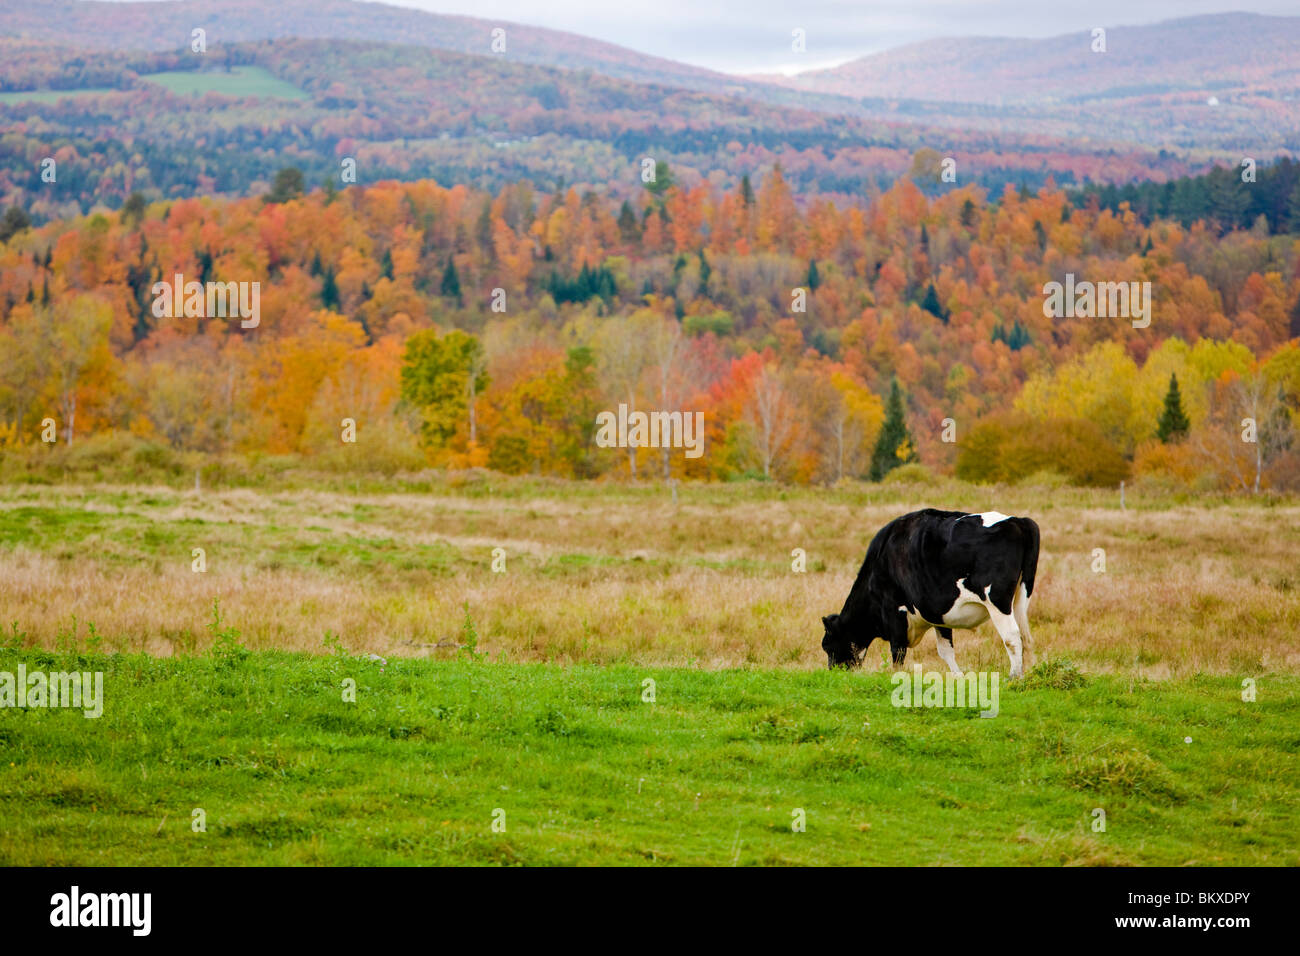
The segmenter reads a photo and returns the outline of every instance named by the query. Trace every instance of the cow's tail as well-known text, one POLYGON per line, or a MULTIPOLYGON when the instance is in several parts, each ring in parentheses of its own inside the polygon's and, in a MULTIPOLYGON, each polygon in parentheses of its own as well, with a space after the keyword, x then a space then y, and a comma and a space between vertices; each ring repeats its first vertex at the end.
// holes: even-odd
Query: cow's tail
POLYGON ((1040 535, 1038 525, 1030 518, 1018 518, 1017 520, 1024 536, 1024 549, 1022 554, 1021 573, 1021 578, 1026 588, 1026 595, 1031 597, 1033 593, 1040 546, 1040 535))
MULTIPOLYGON (((1024 540, 1021 565, 1021 581, 1025 588, 1027 598, 1033 594, 1040 546, 1040 534, 1038 526, 1031 518, 1017 518, 1024 540)), ((1027 646, 1032 647, 1032 635, 1027 631, 1025 635, 1027 646)))

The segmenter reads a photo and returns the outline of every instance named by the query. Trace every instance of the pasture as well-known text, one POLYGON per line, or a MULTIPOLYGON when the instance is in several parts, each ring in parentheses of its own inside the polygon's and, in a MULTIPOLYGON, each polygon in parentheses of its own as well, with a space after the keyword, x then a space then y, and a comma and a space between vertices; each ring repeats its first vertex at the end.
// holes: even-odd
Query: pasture
MULTIPOLYGON (((1129 493, 1125 511, 1114 492, 1052 487, 980 488, 947 481, 790 490, 762 483, 679 487, 559 482, 483 474, 359 480, 270 469, 269 477, 194 490, 177 479, 146 485, 99 480, 9 482, 0 488, 0 668, 104 670, 104 716, 53 710, 0 710, 0 863, 510 863, 1299 864, 1300 506, 1294 501, 1129 493), (873 531, 895 515, 924 505, 1031 515, 1043 533, 1027 680, 1006 681, 1007 659, 990 626, 954 633, 961 667, 1003 674, 999 716, 983 721, 972 710, 895 708, 879 642, 861 672, 826 672, 819 617, 840 608, 873 531), (208 832, 191 832, 191 811, 204 808, 208 832), (356 703, 341 699, 345 679, 356 681, 356 703), (794 811, 805 813, 806 832, 791 832, 794 811), (505 832, 492 831, 493 810, 504 810, 505 832), (1106 811, 1106 831, 1093 830, 1094 810, 1106 811), (1243 701, 1244 679, 1254 681, 1256 700, 1243 701)), ((931 635, 907 661, 942 670, 931 635)))
POLYGON ((290 83, 281 79, 262 67, 245 65, 228 71, 167 71, 141 76, 143 80, 163 87, 176 95, 201 95, 212 93, 239 98, 253 96, 301 100, 309 98, 307 93, 290 83))

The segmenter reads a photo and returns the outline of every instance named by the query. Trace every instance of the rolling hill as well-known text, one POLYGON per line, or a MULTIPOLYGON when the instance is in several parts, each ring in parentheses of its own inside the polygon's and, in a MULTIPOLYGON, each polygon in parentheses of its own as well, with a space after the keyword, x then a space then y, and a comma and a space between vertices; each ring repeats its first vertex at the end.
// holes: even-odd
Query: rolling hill
POLYGON ((999 105, 1071 103, 1188 93, 1200 96, 1266 95, 1283 96, 1300 90, 1300 17, 1276 17, 1239 13, 1180 18, 1149 25, 1106 28, 1104 52, 1093 52, 1093 35, 1084 31, 1043 39, 973 37, 927 41, 867 56, 833 68, 806 72, 791 77, 763 75, 762 80, 794 88, 857 98, 876 97, 999 105))

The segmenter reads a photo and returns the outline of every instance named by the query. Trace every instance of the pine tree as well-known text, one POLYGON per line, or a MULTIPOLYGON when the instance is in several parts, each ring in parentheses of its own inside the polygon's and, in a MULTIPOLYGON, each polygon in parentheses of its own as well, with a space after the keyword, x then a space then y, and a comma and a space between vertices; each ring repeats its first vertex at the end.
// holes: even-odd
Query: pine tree
POLYGON ((815 291, 820 284, 820 278, 817 266, 816 260, 812 259, 810 262, 806 283, 810 290, 815 291))
POLYGON ((441 282, 440 293, 444 296, 454 298, 459 302, 461 298, 461 287, 453 258, 449 256, 447 262, 441 282))
POLYGON ((960 220, 963 227, 969 229, 975 225, 976 221, 976 209, 975 205, 971 199, 967 198, 964 202, 961 209, 960 220))
POLYGON ((907 427, 902 393, 896 378, 891 381, 890 393, 886 407, 886 416, 873 452, 870 475, 872 480, 879 481, 890 471, 904 463, 916 460, 913 437, 907 427))
POLYGON ((637 242, 640 238, 640 230, 636 215, 630 203, 624 199, 617 221, 621 236, 625 242, 637 242))
POLYGON ((1289 226, 1289 230, 1293 232, 1300 232, 1300 181, 1298 181, 1294 189, 1292 190, 1288 199, 1287 212, 1287 219, 1289 226))
POLYGON ((937 318, 946 323, 947 321, 947 315, 938 297, 936 288, 933 283, 930 283, 921 304, 922 309, 929 312, 937 318))
POLYGON ((1171 374, 1170 384, 1164 402, 1164 408, 1158 423, 1157 434, 1161 442, 1167 444, 1185 436, 1189 429, 1190 423, 1183 410, 1180 391, 1175 374, 1171 374))
POLYGON ((745 206, 753 206, 755 202, 755 196, 748 173, 742 176, 741 187, 742 198, 745 206))
POLYGON ((326 269, 323 275, 321 298, 323 308, 335 311, 339 311, 340 303, 339 293, 333 269, 326 269))

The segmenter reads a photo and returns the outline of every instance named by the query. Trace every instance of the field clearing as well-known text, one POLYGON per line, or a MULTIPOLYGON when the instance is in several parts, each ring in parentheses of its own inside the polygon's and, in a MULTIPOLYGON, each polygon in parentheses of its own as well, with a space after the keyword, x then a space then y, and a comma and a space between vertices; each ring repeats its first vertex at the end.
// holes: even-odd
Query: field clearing
POLYGON ((128 92, 126 90, 111 88, 84 88, 65 90, 43 90, 0 92, 0 104, 35 103, 43 104, 56 103, 61 100, 71 98, 128 92))
POLYGON ((207 71, 168 71, 145 75, 141 79, 161 86, 178 95, 201 95, 212 93, 241 98, 251 96, 303 100, 310 98, 306 92, 274 75, 261 66, 242 66, 229 72, 207 71))
MULTIPOLYGON (((999 510, 1034 517, 1042 528, 1042 556, 1030 617, 1037 655, 1067 656, 1085 671, 1160 678, 1300 671, 1300 508, 1294 502, 1131 500, 1123 512, 1114 493, 1065 489, 854 486, 838 490, 784 490, 767 486, 683 486, 675 504, 663 486, 579 485, 493 478, 463 482, 436 482, 415 491, 386 486, 245 488, 195 491, 158 485, 11 485, 0 488, 0 620, 31 648, 82 647, 92 623, 103 648, 167 656, 205 651, 214 599, 250 648, 322 652, 327 633, 352 653, 410 656, 454 654, 469 617, 483 651, 499 660, 721 668, 746 666, 810 669, 822 667, 820 616, 840 609, 872 534, 891 517, 920 506, 999 510), (795 548, 806 551, 806 574, 791 570, 795 548), (205 552, 206 572, 191 570, 196 547, 205 552), (494 548, 504 560, 504 573, 493 573, 494 548)), ((955 633, 957 661, 965 669, 1006 670, 1006 657, 990 625, 955 633)), ((941 668, 931 635, 920 645, 922 663, 941 668)), ((875 644, 867 668, 880 669, 883 644, 875 644)))

